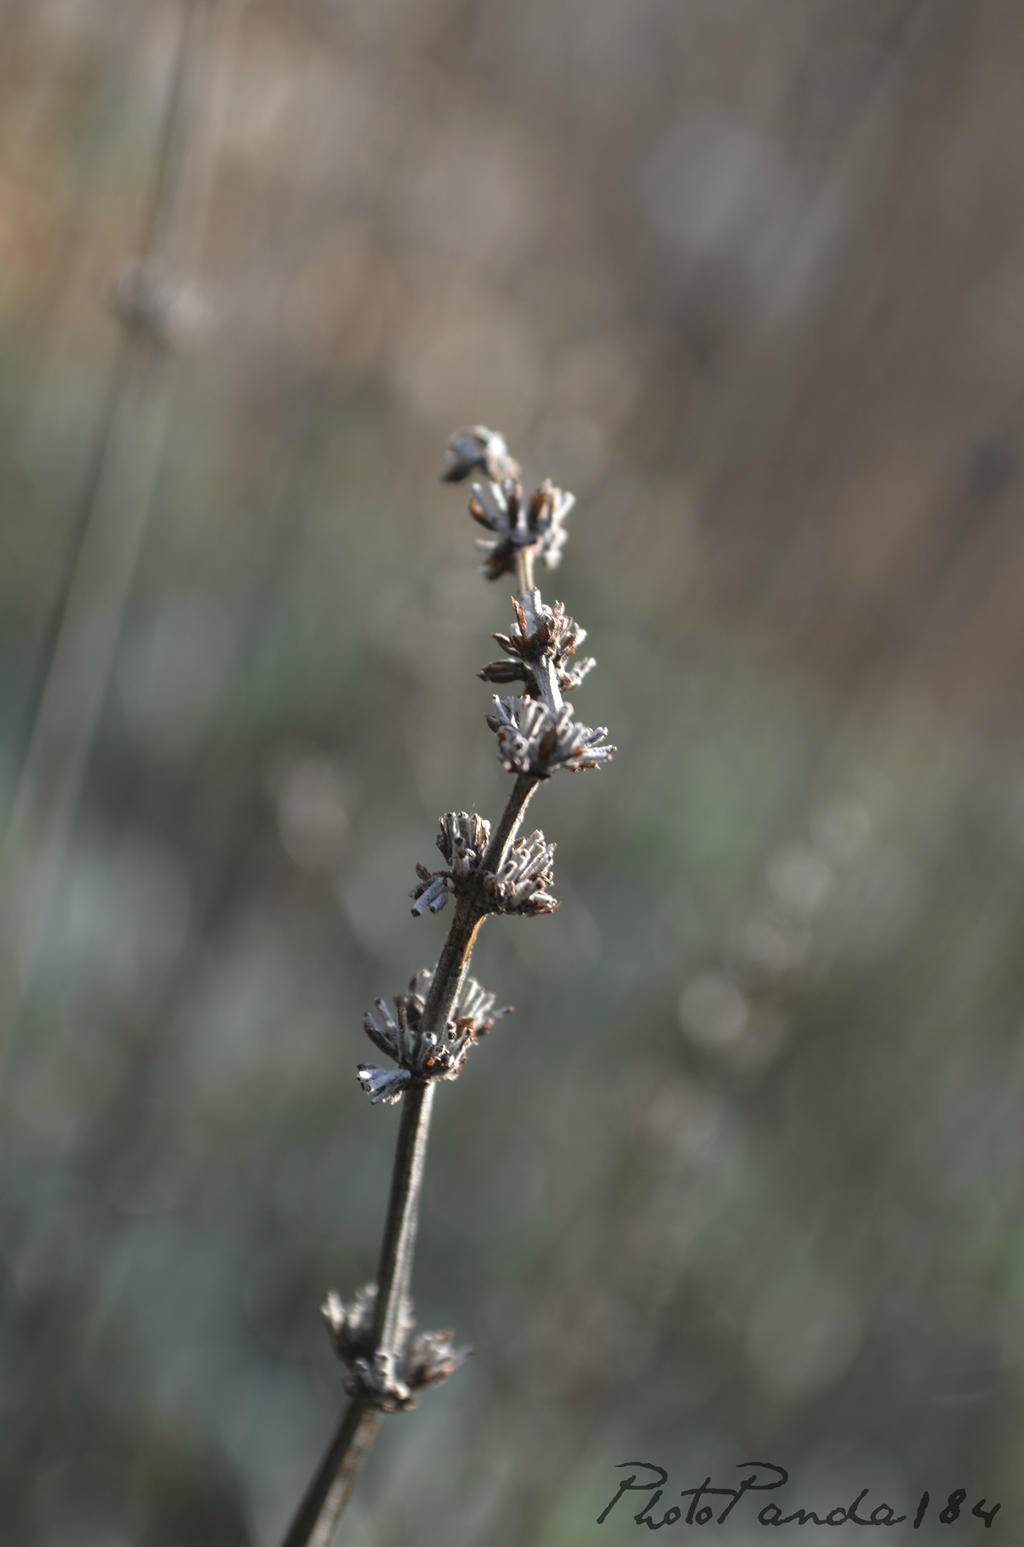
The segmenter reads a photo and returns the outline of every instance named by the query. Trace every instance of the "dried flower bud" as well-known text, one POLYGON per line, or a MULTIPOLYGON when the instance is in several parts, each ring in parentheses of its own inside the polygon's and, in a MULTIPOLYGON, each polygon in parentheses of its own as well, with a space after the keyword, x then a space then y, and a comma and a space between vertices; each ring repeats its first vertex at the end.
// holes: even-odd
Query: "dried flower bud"
MULTIPOLYGON (((344 1303, 336 1291, 330 1291, 321 1309, 321 1314, 327 1324, 332 1344, 337 1357, 351 1367, 359 1359, 371 1360, 373 1353, 373 1331, 377 1294, 376 1285, 371 1283, 360 1288, 350 1302, 344 1303)), ((399 1319, 398 1342, 404 1343, 412 1329, 412 1307, 407 1297, 403 1302, 399 1319)))
POLYGON ((364 1019, 364 1030, 380 1050, 405 1067, 410 1067, 410 1056, 421 1021, 432 977, 431 970, 423 969, 410 982, 408 991, 394 997, 395 1013, 393 1017, 384 1000, 375 1001, 379 1022, 368 1011, 364 1019))
POLYGON ((421 1333, 411 1343, 404 1360, 404 1374, 406 1383, 413 1390, 443 1382, 471 1355, 471 1348, 454 1348, 452 1329, 442 1331, 421 1333))
POLYGON ((490 911, 531 916, 553 912, 559 905, 548 889, 553 881, 553 856, 556 845, 546 841, 542 832, 536 830, 527 837, 520 838, 510 849, 498 871, 484 875, 484 884, 490 911))
POLYGON ((527 690, 532 690, 535 685, 533 673, 530 668, 520 661, 510 660, 503 660, 488 663, 477 673, 481 679, 495 684, 506 685, 516 682, 520 682, 527 685, 527 690))
POLYGON ((597 664, 593 657, 585 657, 571 668, 556 668, 556 680, 561 691, 573 691, 579 686, 587 675, 597 664))
POLYGON ((478 545, 487 555, 481 570, 491 580, 515 571, 517 550, 534 546, 549 568, 557 566, 567 535, 563 523, 576 502, 573 494, 555 488, 548 479, 524 502, 522 485, 508 477, 500 482, 473 485, 468 510, 475 520, 495 535, 491 538, 478 540, 478 545))
POLYGON ((393 1104, 412 1083, 455 1079, 461 1070, 467 1053, 478 1037, 486 1034, 507 1010, 493 1011, 494 999, 474 978, 467 978, 443 1033, 424 1028, 423 1018, 433 973, 424 969, 410 982, 409 991, 394 998, 394 1015, 382 998, 375 1001, 375 1014, 368 1012, 364 1018, 364 1030, 375 1045, 399 1066, 393 1071, 360 1063, 356 1076, 373 1103, 393 1104))
POLYGON ((467 879, 479 866, 490 838, 490 822, 478 815, 461 812, 450 812, 439 818, 440 832, 436 838, 437 847, 450 865, 454 880, 467 879))
POLYGON ((483 472, 490 481, 499 482, 503 479, 516 479, 519 475, 519 464, 510 456, 504 437, 500 433, 478 424, 451 435, 445 457, 445 463, 441 476, 443 481, 459 482, 474 472, 483 472))
POLYGON ((403 1093, 413 1082, 413 1077, 410 1072, 404 1069, 387 1070, 374 1065, 358 1064, 357 1069, 357 1079, 373 1104, 395 1104, 403 1093))
POLYGON ((468 880, 479 867, 490 837, 490 824, 478 815, 461 812, 449 812, 439 819, 440 831, 436 839, 437 846, 452 867, 446 871, 433 871, 421 864, 415 865, 419 881, 409 895, 414 899, 413 916, 421 916, 426 909, 436 914, 444 907, 450 892, 458 891, 460 884, 468 880))
POLYGON ((532 494, 527 520, 528 529, 538 534, 539 552, 548 569, 554 569, 560 562, 561 554, 568 537, 564 523, 575 504, 575 496, 554 486, 549 478, 532 494))
POLYGON ((447 872, 432 872, 426 867, 417 862, 416 869, 420 883, 408 894, 415 901, 411 911, 414 916, 421 916, 425 909, 436 914, 444 907, 447 901, 450 877, 447 872))
POLYGON ((608 731, 603 727, 592 729, 573 721, 571 704, 563 704, 556 714, 540 701, 527 698, 495 698, 494 707, 487 717, 487 724, 496 733, 500 760, 508 771, 540 778, 548 777, 560 768, 573 772, 596 767, 613 756, 617 748, 601 741, 608 731))
POLYGON ((467 1031, 474 1041, 488 1034, 496 1022, 512 1013, 513 1007, 507 1006, 494 1010, 495 995, 487 991, 474 979, 468 978, 465 982, 460 996, 455 1025, 460 1032, 467 1031))

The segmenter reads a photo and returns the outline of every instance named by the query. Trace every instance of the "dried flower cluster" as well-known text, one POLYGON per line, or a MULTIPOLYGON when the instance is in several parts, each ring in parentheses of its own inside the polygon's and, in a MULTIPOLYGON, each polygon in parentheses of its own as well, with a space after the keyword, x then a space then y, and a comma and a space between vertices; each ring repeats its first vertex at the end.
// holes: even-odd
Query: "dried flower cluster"
POLYGON ((374 1103, 394 1103, 414 1080, 452 1080, 458 1075, 470 1045, 490 1031, 495 1021, 510 1013, 510 1006, 494 1011, 495 999, 472 978, 464 979, 456 1012, 439 1033, 428 1028, 424 1018, 433 973, 422 969, 410 982, 408 991, 394 997, 394 1015, 382 998, 375 1001, 376 1017, 368 1011, 363 1020, 366 1033, 376 1046, 399 1066, 394 1071, 360 1063, 357 1078, 374 1103))
POLYGON ((334 1291, 329 1292, 321 1311, 327 1325, 336 1355, 349 1371, 345 1386, 350 1395, 366 1400, 379 1410, 389 1412, 405 1411, 414 1404, 414 1393, 422 1387, 444 1381, 467 1358, 470 1351, 453 1347, 451 1331, 421 1333, 413 1337, 412 1305, 408 1299, 403 1301, 398 1331, 397 1352, 389 1369, 374 1349, 374 1327, 377 1293, 375 1285, 366 1285, 346 1305, 334 1291))
POLYGON ((547 843, 539 829, 526 838, 516 839, 495 872, 483 864, 491 825, 480 816, 451 812, 441 819, 442 830, 437 839, 438 846, 451 863, 450 870, 432 871, 421 863, 416 866, 419 881, 410 894, 414 901, 412 913, 419 917, 425 909, 438 913, 452 894, 477 898, 483 912, 533 914, 552 912, 559 905, 548 890, 553 878, 552 864, 555 845, 547 843))
MULTIPOLYGON (((493 635, 508 659, 485 666, 480 674, 485 680, 523 683, 521 697, 495 697, 486 722, 495 733, 499 758, 506 770, 536 783, 561 770, 576 772, 601 767, 615 752, 604 727, 591 728, 575 720, 572 706, 563 700, 562 691, 577 687, 595 664, 591 657, 571 664, 585 633, 559 602, 549 607, 534 584, 525 582, 513 600, 514 620, 508 633, 493 635)), ((492 824, 476 813, 450 812, 440 818, 437 845, 449 868, 436 870, 417 863, 417 883, 410 893, 413 916, 440 913, 451 895, 479 915, 501 913, 534 916, 552 912, 559 904, 551 893, 554 847, 539 830, 507 843, 500 854, 492 854, 492 824)), ((467 1051, 481 1033, 463 1003, 467 990, 484 994, 471 979, 461 992, 460 1005, 443 1026, 431 1026, 424 1020, 431 974, 423 971, 395 1002, 395 1017, 377 1000, 377 1017, 366 1015, 366 1033, 398 1066, 393 1071, 365 1064, 358 1068, 359 1083, 375 1103, 394 1103, 413 1083, 453 1079, 461 1072, 467 1051)), ((495 535, 483 543, 488 555, 483 571, 492 579, 509 572, 532 582, 532 561, 539 556, 552 568, 558 561, 566 538, 564 522, 575 500, 546 480, 527 500, 517 479, 509 475, 472 485, 469 513, 495 535)), ((514 466, 502 435, 477 425, 452 437, 442 478, 457 482, 479 468, 503 476, 514 466)))
POLYGON ((490 481, 499 482, 505 479, 519 479, 519 464, 510 456, 504 437, 499 433, 477 424, 450 437, 441 477, 445 481, 455 482, 463 480, 472 473, 483 472, 490 481))
POLYGON ((494 535, 490 538, 478 539, 478 546, 486 555, 482 568, 483 575, 492 580, 516 571, 516 556, 518 551, 532 547, 550 569, 556 567, 568 535, 563 524, 575 504, 574 495, 555 488, 548 479, 525 501, 521 484, 515 478, 507 477, 498 482, 490 482, 486 485, 474 484, 469 510, 474 519, 494 535))
POLYGON ((480 865, 490 839, 491 828, 489 821, 477 815, 464 812, 450 812, 438 819, 441 830, 435 841, 439 850, 452 867, 452 874, 458 880, 468 878, 480 865))
POLYGON ((524 599, 513 598, 515 620, 508 635, 497 633, 492 635, 510 659, 487 664, 479 673, 482 679, 497 683, 522 681, 533 696, 540 697, 543 690, 540 672, 547 663, 554 667, 556 685, 563 692, 575 689, 596 663, 592 658, 585 658, 570 667, 568 663, 587 634, 566 613, 560 601, 552 609, 541 601, 539 589, 533 587, 524 599))
POLYGON ((560 768, 573 772, 595 768, 612 756, 616 749, 601 739, 608 733, 605 727, 591 729, 572 720, 572 705, 563 703, 557 711, 552 711, 545 703, 529 698, 495 698, 493 711, 487 716, 487 724, 496 732, 499 756, 506 770, 539 778, 547 778, 560 768))
POLYGON ((553 912, 559 905, 548 889, 553 881, 553 859, 555 844, 547 842, 541 830, 534 830, 530 837, 517 839, 496 872, 486 874, 484 878, 488 911, 534 915, 553 912))

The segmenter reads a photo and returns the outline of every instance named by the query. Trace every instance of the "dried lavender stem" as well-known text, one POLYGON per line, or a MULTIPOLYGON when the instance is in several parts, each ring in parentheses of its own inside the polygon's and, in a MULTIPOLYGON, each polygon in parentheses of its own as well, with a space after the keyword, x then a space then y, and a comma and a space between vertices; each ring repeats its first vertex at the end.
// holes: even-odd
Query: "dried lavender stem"
POLYGON ((500 866, 517 834, 528 803, 540 780, 530 775, 519 775, 505 809, 493 834, 482 863, 482 869, 494 871, 500 866))
POLYGON ((390 1197, 377 1280, 377 1296, 374 1335, 375 1359, 391 1377, 398 1351, 402 1305, 410 1282, 421 1197, 426 1148, 433 1105, 434 1084, 428 1083, 410 1088, 404 1096, 397 1139, 390 1197))
MULTIPOLYGON (((411 1088, 405 1095, 396 1149, 389 1208, 381 1251, 375 1324, 375 1347, 378 1355, 391 1362, 397 1352, 395 1343, 403 1302, 408 1291, 417 1224, 427 1137, 432 1109, 433 1083, 411 1088)), ((458 908, 435 970, 423 1018, 423 1026, 429 1031, 445 1025, 461 991, 477 935, 486 913, 479 886, 458 908)), ((484 863, 488 869, 498 869, 515 837, 527 804, 538 781, 528 776, 519 776, 488 847, 484 863)))
MULTIPOLYGON (((513 850, 525 811, 538 783, 560 765, 574 770, 598 766, 616 750, 598 743, 605 732, 574 724, 560 687, 578 682, 592 661, 571 672, 565 667, 581 632, 560 606, 545 608, 533 583, 536 552, 552 567, 564 540, 562 525, 573 501, 546 481, 524 508, 517 470, 500 435, 476 426, 452 439, 447 479, 457 481, 483 461, 491 480, 488 491, 475 484, 469 512, 498 538, 480 543, 490 554, 483 571, 492 579, 516 573, 514 638, 495 636, 508 654, 518 657, 531 685, 521 702, 497 699, 488 723, 498 734, 499 757, 516 778, 502 815, 486 840, 487 825, 480 817, 449 812, 437 844, 456 868, 436 875, 419 865, 418 908, 438 911, 450 889, 455 893, 454 917, 434 972, 417 975, 409 995, 395 1001, 398 1020, 391 1024, 383 1001, 378 1001, 380 1025, 368 1015, 365 1025, 372 1040, 397 1061, 402 1072, 398 1083, 379 1069, 360 1065, 360 1080, 375 1101, 403 1099, 376 1284, 347 1309, 331 1295, 325 1310, 340 1354, 356 1377, 348 1389, 354 1394, 284 1540, 284 1547, 328 1547, 383 1412, 411 1406, 411 1387, 444 1378, 454 1366, 414 1379, 408 1371, 409 1292, 435 1083, 458 1074, 459 1063, 432 1067, 456 1027, 463 1044, 476 1034, 454 1019, 479 929, 489 912, 546 913, 558 904, 546 892, 552 848, 538 832, 513 850), (414 1030, 424 1061, 409 1053, 410 1003, 416 1006, 414 1030), (422 978, 422 998, 411 991, 422 978), (456 837, 458 822, 469 825, 456 837)), ((480 675, 495 681, 515 680, 505 669, 487 667, 480 675)), ((480 985, 470 984, 474 1003, 479 1003, 480 985)))
POLYGON ((353 1398, 344 1410, 335 1435, 301 1502, 283 1543, 283 1547, 329 1547, 336 1526, 358 1474, 362 1461, 374 1438, 382 1415, 360 1398, 353 1398))
MULTIPOLYGON (((377 1358, 389 1372, 394 1364, 402 1306, 408 1294, 421 1196, 423 1171, 435 1086, 430 1082, 409 1089, 404 1095, 378 1273, 374 1341, 377 1358)), ((359 1398, 353 1398, 344 1412, 336 1434, 284 1538, 283 1547, 329 1547, 359 1469, 374 1439, 380 1415, 359 1398)), ((475 940, 486 914, 480 888, 458 905, 434 975, 423 1021, 430 1028, 445 1025, 465 980, 475 940)), ((489 844, 484 864, 489 869, 498 869, 516 836, 525 810, 539 780, 522 774, 517 779, 489 844)))

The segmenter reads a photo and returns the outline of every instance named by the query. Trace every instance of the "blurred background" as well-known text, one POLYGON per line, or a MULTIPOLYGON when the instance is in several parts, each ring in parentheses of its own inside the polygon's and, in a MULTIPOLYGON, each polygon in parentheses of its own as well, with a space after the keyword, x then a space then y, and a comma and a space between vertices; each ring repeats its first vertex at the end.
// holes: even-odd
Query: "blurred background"
MULTIPOLYGON (((967 1488, 966 1518, 913 1539, 982 1541, 974 1499, 1001 1500, 1003 1538, 1024 1519, 1022 1007, 1024 988, 1024 547, 1019 501, 1024 424, 1024 8, 1003 0, 236 0, 5 0, 0 9, 0 767, 6 840, 0 877, 0 1516, 11 1547, 273 1547, 336 1421, 341 1385, 317 1311, 328 1286, 348 1295, 374 1273, 398 1112, 369 1106, 354 1081, 364 1009, 436 959, 447 918, 412 920, 407 895, 445 809, 497 813, 506 794, 475 673, 512 617, 505 585, 481 580, 463 491, 437 482, 446 436, 473 421, 501 428, 532 481, 548 474, 579 496, 563 567, 544 584, 587 628, 599 668, 578 692, 579 715, 609 728, 621 754, 600 776, 551 781, 531 810, 558 848, 556 916, 488 926, 473 971, 516 1010, 438 1100, 414 1287, 421 1326, 454 1328, 477 1356, 411 1418, 387 1421, 346 1521, 347 1542, 568 1547, 632 1537, 625 1508, 597 1527, 627 1457, 661 1463, 678 1489, 758 1455, 791 1470, 791 1504, 835 1506, 866 1486, 901 1510, 967 1488)), ((731 1544, 759 1538, 750 1509, 721 1529, 731 1544)))

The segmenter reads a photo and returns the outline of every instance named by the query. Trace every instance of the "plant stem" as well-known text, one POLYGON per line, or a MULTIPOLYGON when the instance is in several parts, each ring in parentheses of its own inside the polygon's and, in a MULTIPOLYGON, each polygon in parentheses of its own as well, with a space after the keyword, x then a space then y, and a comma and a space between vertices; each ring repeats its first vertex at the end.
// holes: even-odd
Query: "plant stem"
POLYGON ((396 1362, 401 1352, 402 1309, 410 1281, 422 1190, 422 1182, 435 1087, 432 1082, 413 1087, 405 1093, 396 1145, 391 1191, 378 1271, 374 1339, 375 1358, 390 1378, 394 1375, 396 1362))
POLYGON ((283 1547, 328 1547, 361 1465, 379 1426, 381 1414, 358 1398, 353 1398, 344 1410, 335 1435, 302 1500, 283 1543, 283 1547))
MULTIPOLYGON (((388 1211, 384 1230, 378 1274, 374 1335, 375 1357, 390 1375, 401 1350, 397 1345, 403 1305, 409 1290, 434 1086, 429 1083, 406 1090, 397 1140, 388 1211)), ((372 1443, 381 1415, 355 1396, 344 1411, 336 1435, 312 1481, 283 1542, 283 1547, 328 1547, 359 1469, 372 1443)), ((433 977, 422 1020, 428 1029, 446 1025, 462 987, 477 935, 486 915, 482 884, 460 900, 433 977)), ((529 775, 519 775, 483 859, 483 869, 493 872, 500 866, 516 836, 526 808, 539 780, 529 775)))
MULTIPOLYGON (((430 1121, 433 1107, 434 1083, 427 1082, 404 1092, 378 1271, 374 1326, 374 1363, 390 1378, 401 1355, 403 1309, 409 1293, 430 1121)), ((284 1539, 283 1547, 329 1547, 358 1472, 379 1427, 380 1412, 356 1395, 344 1410, 335 1436, 304 1497, 284 1539)), ((423 1013, 423 1028, 433 1031, 446 1026, 462 989, 477 936, 488 911, 481 877, 474 888, 459 897, 450 929, 436 966, 423 1013)), ((497 873, 517 835, 527 806, 540 780, 531 774, 519 774, 481 862, 481 872, 497 873)), ((547 708, 556 715, 564 703, 552 664, 544 661, 537 682, 547 708)), ((516 557, 517 588, 521 600, 528 598, 533 588, 533 548, 520 549, 516 557)))

